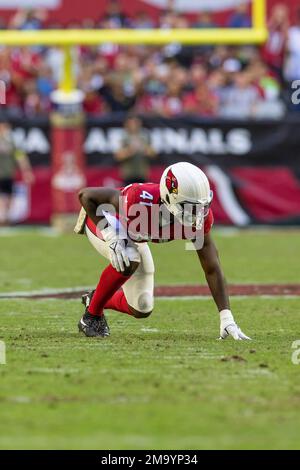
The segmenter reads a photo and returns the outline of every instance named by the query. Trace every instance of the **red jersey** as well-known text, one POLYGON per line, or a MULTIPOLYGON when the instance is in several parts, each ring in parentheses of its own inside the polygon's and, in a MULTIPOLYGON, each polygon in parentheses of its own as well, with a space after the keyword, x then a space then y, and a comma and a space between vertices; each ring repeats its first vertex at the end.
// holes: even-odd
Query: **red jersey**
MULTIPOLYGON (((137 242, 145 242, 150 241, 156 243, 168 242, 177 239, 195 240, 199 236, 203 236, 203 231, 197 231, 189 227, 184 226, 172 216, 161 201, 160 196, 159 184, 149 183, 136 183, 120 189, 121 194, 120 209, 118 216, 119 220, 126 229, 128 237, 137 242)), ((210 233, 214 220, 212 210, 210 209, 204 223, 204 234, 210 233)), ((95 234, 99 236, 96 231, 96 227, 90 219, 87 219, 87 227, 95 234)))

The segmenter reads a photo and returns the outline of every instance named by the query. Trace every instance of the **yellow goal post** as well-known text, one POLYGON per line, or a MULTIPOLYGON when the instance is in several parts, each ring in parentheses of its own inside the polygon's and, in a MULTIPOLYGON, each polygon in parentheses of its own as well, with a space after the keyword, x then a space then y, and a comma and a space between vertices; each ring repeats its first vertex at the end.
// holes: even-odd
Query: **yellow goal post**
POLYGON ((99 45, 105 43, 112 43, 122 45, 163 45, 171 43, 179 43, 185 45, 200 45, 204 44, 217 45, 227 44, 232 45, 255 44, 262 44, 267 40, 268 34, 266 23, 266 0, 252 0, 252 28, 236 28, 186 29, 162 29, 136 30, 132 29, 96 30, 79 30, 75 29, 63 30, 28 30, 24 31, 16 30, 8 30, 0 31, 0 44, 8 46, 32 46, 41 45, 48 46, 53 45, 63 47, 65 52, 64 70, 63 79, 60 85, 60 89, 66 93, 71 92, 75 87, 75 83, 73 73, 71 47, 75 45, 99 45))

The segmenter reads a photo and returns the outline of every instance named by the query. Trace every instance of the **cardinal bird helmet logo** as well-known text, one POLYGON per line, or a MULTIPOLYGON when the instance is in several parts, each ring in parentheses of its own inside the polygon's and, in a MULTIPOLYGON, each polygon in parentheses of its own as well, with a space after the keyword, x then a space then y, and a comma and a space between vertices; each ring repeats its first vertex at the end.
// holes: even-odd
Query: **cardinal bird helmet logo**
POLYGON ((178 183, 177 179, 173 173, 171 169, 170 169, 167 174, 166 177, 166 186, 170 194, 178 194, 178 183))

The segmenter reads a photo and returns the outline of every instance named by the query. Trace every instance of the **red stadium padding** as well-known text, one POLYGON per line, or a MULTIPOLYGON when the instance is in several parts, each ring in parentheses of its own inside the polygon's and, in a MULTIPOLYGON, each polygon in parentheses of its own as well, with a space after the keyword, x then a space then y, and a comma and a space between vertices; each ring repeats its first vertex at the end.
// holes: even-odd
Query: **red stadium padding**
POLYGON ((296 217, 300 217, 300 182, 289 168, 280 167, 278 168, 235 168, 230 172, 234 177, 237 194, 247 212, 258 222, 271 223, 285 219, 296 217))
MULTIPOLYGON (((265 168, 245 167, 247 168, 236 167, 229 170, 227 176, 231 179, 232 191, 237 202, 249 217, 249 223, 267 224, 296 223, 300 221, 300 182, 288 167, 265 168)), ((47 167, 36 167, 34 170, 36 181, 31 190, 27 193, 29 212, 25 213, 20 212, 18 222, 35 223, 49 223, 52 214, 51 199, 51 169, 47 167)), ((105 186, 120 187, 122 184, 117 167, 89 167, 86 173, 87 185, 92 186, 105 186)), ((234 225, 234 222, 231 211, 227 211, 223 200, 222 187, 219 187, 219 193, 216 187, 212 185, 215 195, 212 207, 216 224, 234 225)), ((151 181, 158 182, 164 168, 158 166, 153 168, 150 177, 151 181)), ((209 167, 203 167, 204 171, 209 171, 209 167)))

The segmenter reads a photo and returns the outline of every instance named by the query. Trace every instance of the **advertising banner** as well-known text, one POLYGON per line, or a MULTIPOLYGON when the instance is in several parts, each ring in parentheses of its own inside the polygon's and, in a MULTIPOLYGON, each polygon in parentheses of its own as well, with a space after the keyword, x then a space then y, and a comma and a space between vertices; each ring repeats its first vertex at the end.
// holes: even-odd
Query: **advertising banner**
MULTIPOLYGON (((214 210, 216 223, 244 226, 255 224, 300 224, 300 148, 299 117, 290 117, 281 122, 273 121, 260 122, 226 121, 203 121, 196 118, 186 116, 172 120, 158 118, 144 118, 144 125, 149 133, 151 143, 156 153, 156 157, 153 162, 150 178, 153 182, 158 182, 164 167, 177 161, 188 161, 199 166, 207 173, 215 193, 214 210)), ((27 203, 23 203, 23 221, 38 223, 46 223, 50 220, 51 210, 50 198, 51 186, 50 149, 57 144, 50 142, 49 122, 14 123, 14 133, 16 142, 26 150, 32 162, 36 175, 36 182, 31 190, 18 189, 19 200, 27 198, 27 203)), ((95 186, 99 185, 118 187, 122 182, 114 156, 120 145, 123 133, 123 117, 106 117, 88 121, 83 146, 88 165, 85 184, 95 186)), ((76 192, 79 183, 73 170, 72 177, 66 184, 76 184, 76 192)))

